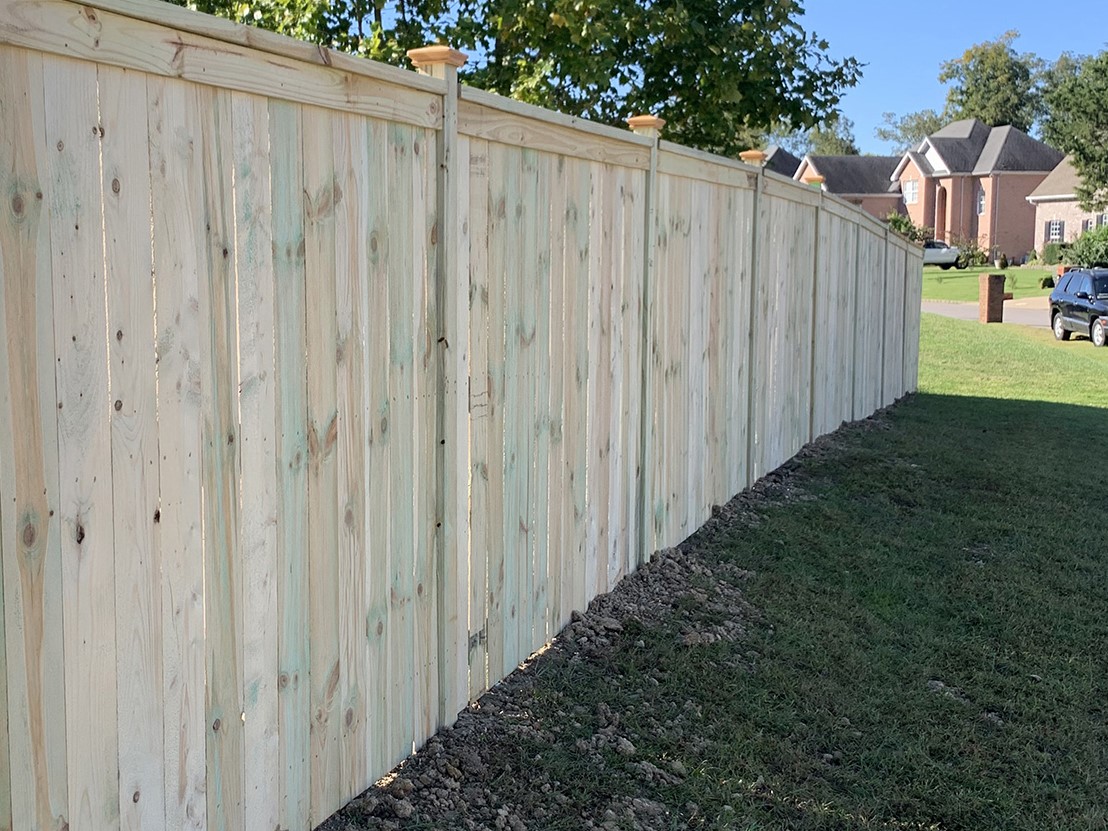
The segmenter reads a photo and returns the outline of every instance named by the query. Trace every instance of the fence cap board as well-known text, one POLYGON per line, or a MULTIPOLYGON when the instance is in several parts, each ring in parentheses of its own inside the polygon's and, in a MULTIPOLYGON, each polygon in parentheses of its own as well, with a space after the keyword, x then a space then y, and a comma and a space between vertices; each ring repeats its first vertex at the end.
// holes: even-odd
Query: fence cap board
POLYGON ((557 112, 466 85, 462 85, 460 91, 460 100, 506 113, 591 134, 598 137, 647 148, 653 147, 653 139, 633 133, 629 130, 593 122, 586 119, 557 112))
MULTIPOLYGON (((625 131, 604 128, 605 132, 581 128, 585 123, 591 129, 601 126, 524 105, 549 117, 536 117, 518 112, 513 107, 501 106, 492 107, 470 100, 459 101, 458 130, 463 135, 514 146, 642 170, 649 169, 651 141, 625 131), (610 129, 616 136, 608 134, 610 129)), ((488 95, 499 102, 509 101, 498 96, 488 95)))
POLYGON ((658 154, 658 172, 664 175, 675 176, 748 190, 756 189, 758 177, 757 169, 744 165, 739 166, 719 164, 716 158, 708 154, 677 152, 669 148, 677 146, 667 142, 658 154))
POLYGON ((357 75, 432 93, 445 94, 445 81, 389 65, 354 56, 319 45, 312 44, 270 31, 180 7, 160 0, 86 0, 81 5, 156 24, 253 49, 347 72, 357 75))

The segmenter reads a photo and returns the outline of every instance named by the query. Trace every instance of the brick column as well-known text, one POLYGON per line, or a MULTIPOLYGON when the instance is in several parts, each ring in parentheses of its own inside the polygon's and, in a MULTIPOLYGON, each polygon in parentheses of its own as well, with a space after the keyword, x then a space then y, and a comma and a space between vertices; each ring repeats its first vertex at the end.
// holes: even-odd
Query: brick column
POLYGON ((1005 278, 1004 274, 981 274, 979 278, 979 323, 994 323, 1003 321, 1004 288, 1005 278))

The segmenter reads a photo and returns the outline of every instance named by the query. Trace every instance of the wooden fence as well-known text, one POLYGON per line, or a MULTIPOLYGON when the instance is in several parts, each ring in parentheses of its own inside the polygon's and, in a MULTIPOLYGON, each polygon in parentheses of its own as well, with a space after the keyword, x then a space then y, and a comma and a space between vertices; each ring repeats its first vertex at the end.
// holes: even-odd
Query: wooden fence
POLYGON ((751 167, 457 87, 451 53, 430 58, 426 76, 380 66, 146 0, 8 0, 0 5, 0 515, 0 829, 310 829, 403 758, 657 548, 678 544, 720 504, 822 434, 895 400, 916 385, 921 255, 853 206, 751 167))

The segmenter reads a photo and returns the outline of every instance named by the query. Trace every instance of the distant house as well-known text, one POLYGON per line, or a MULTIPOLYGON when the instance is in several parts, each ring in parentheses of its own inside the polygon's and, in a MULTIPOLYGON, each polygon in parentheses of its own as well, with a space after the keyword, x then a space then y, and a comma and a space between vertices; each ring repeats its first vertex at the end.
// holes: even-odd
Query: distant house
POLYGON ((990 128, 975 118, 952 123, 923 140, 919 147, 904 153, 892 173, 891 179, 903 200, 905 210, 915 223, 932 227, 936 238, 949 241, 959 238, 977 239, 985 250, 996 250, 1017 261, 1036 247, 1036 208, 1026 199, 1062 161, 1062 153, 1011 126, 990 128))
POLYGON ((901 210, 901 194, 898 186, 892 180, 892 175, 901 157, 806 155, 792 177, 800 182, 819 176, 823 177, 823 189, 859 206, 879 219, 885 219, 889 213, 901 210))
POLYGON ((1035 209, 1035 230, 1034 249, 1041 253, 1045 244, 1053 242, 1058 243, 1070 241, 1085 231, 1108 224, 1108 213, 1093 213, 1082 209, 1075 194, 1081 179, 1068 156, 1060 162, 1026 199, 1035 209))
POLYGON ((801 162, 799 158, 777 145, 771 145, 766 151, 766 158, 764 162, 764 168, 788 177, 793 177, 801 162))

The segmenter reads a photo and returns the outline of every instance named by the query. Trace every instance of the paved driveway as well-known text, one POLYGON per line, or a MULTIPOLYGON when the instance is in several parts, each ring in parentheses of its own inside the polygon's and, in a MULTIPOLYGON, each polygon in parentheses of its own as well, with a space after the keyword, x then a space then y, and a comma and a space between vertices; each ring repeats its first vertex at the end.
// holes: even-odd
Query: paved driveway
MULTIPOLYGON (((1004 305, 1004 323, 1035 326, 1049 328, 1048 312, 1050 300, 1046 297, 1035 297, 1016 300, 1006 301, 1004 305)), ((923 300, 921 305, 922 311, 964 320, 978 320, 978 303, 923 300)))

